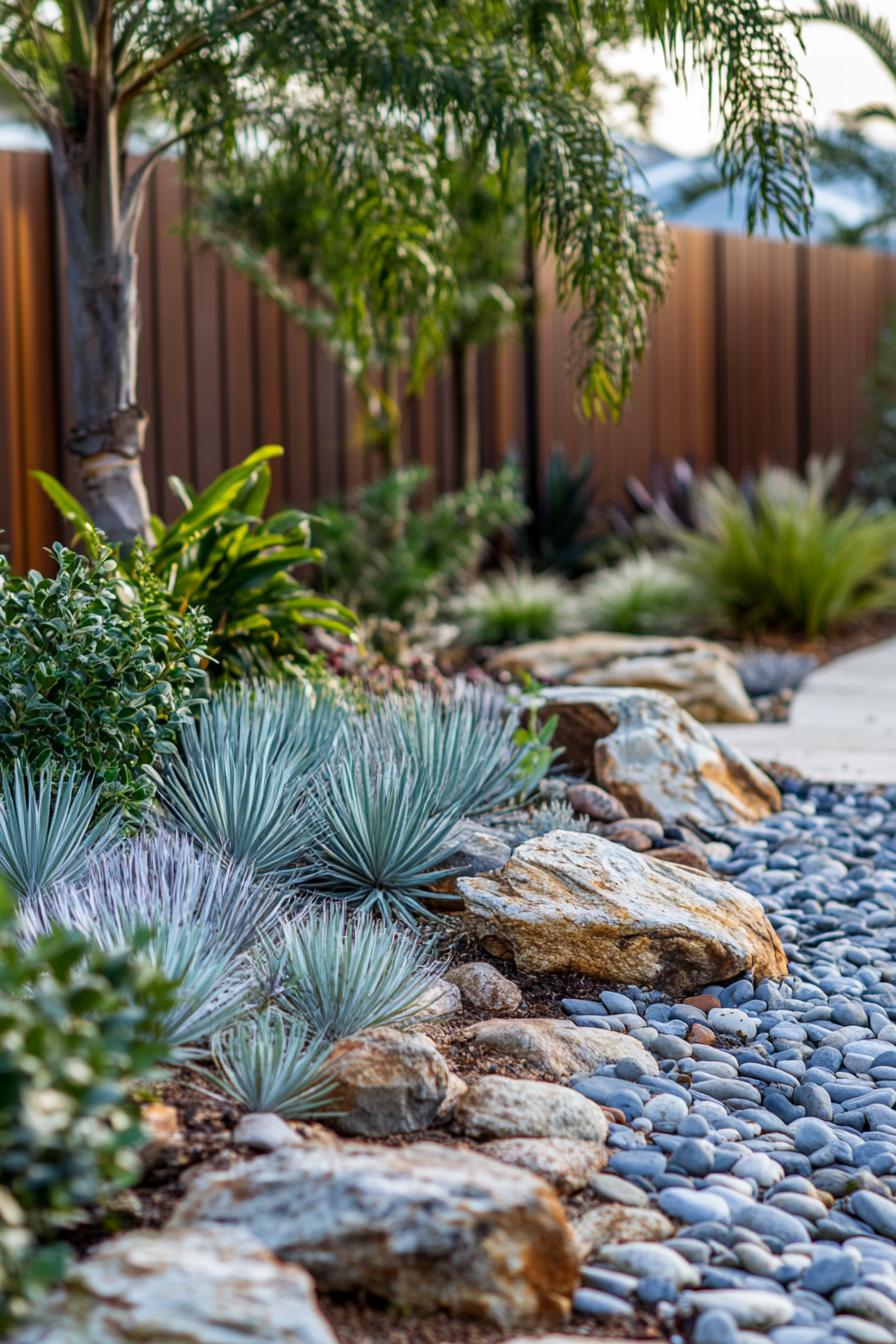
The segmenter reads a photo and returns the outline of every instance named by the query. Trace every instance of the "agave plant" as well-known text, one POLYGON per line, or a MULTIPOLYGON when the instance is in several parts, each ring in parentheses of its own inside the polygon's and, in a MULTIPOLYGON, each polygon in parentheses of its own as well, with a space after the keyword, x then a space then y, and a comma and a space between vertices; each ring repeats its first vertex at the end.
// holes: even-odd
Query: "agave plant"
POLYGON ((405 1029, 432 1012, 432 988, 445 967, 433 954, 431 944, 392 923, 378 921, 368 915, 349 916, 344 906, 333 905, 311 910, 285 927, 281 946, 275 952, 285 968, 285 996, 290 1004, 321 1038, 336 1041, 373 1027, 391 1026, 405 1029))
POLYGON ((106 950, 139 947, 141 955, 178 987, 174 1004, 163 1019, 162 1028, 172 1059, 189 1057, 190 1047, 231 1024, 243 1009, 253 983, 245 951, 280 918, 287 897, 283 886, 258 881, 250 869, 221 862, 214 854, 198 852, 186 839, 161 832, 148 839, 137 839, 93 861, 82 883, 60 883, 22 902, 18 918, 23 936, 29 941, 55 927, 77 930, 106 950))
POLYGON ((406 696, 384 697, 360 723, 367 751, 381 760, 390 755, 414 762, 421 791, 433 797, 435 809, 467 816, 491 812, 516 798, 523 800, 534 793, 556 754, 520 726, 516 712, 502 693, 488 685, 466 686, 446 701, 423 687, 406 696))
POLYGON ((12 771, 0 781, 0 878, 18 897, 32 897, 60 881, 76 881, 86 871, 91 855, 101 852, 113 843, 119 832, 119 818, 116 812, 94 820, 102 792, 87 779, 66 771, 54 776, 47 767, 35 776, 27 766, 17 761, 12 771))
POLYGON ((757 648, 744 653, 737 662, 737 669, 748 695, 754 697, 778 694, 782 691, 796 689, 817 666, 817 661, 813 656, 786 650, 764 649, 757 648))
POLYGON ((309 1026, 299 1018, 286 1018, 276 1009, 269 1009, 256 1019, 241 1022, 214 1037, 211 1044, 211 1053, 215 1066, 215 1073, 203 1068, 197 1070, 211 1086, 212 1093, 237 1103, 250 1112, 274 1112, 286 1119, 330 1116, 336 1113, 330 1108, 336 1083, 326 1070, 326 1058, 332 1046, 321 1038, 309 1038, 309 1026))
POLYGON ((303 884, 386 917, 395 917, 412 927, 417 917, 430 917, 423 898, 438 900, 438 895, 429 889, 440 880, 455 874, 457 869, 445 865, 452 851, 449 836, 460 814, 457 807, 436 811, 436 794, 408 757, 398 760, 390 754, 379 760, 362 751, 356 759, 346 754, 326 768, 319 778, 313 797, 316 824, 303 884))
POLYGON ((250 687, 220 692, 180 732, 178 753, 168 757, 158 780, 160 801, 172 823, 209 849, 252 864, 259 873, 281 873, 296 863, 307 846, 309 819, 303 803, 308 773, 331 746, 337 731, 337 714, 330 704, 323 710, 316 729, 303 738, 296 733, 314 719, 314 709, 305 711, 296 691, 279 693, 250 687))

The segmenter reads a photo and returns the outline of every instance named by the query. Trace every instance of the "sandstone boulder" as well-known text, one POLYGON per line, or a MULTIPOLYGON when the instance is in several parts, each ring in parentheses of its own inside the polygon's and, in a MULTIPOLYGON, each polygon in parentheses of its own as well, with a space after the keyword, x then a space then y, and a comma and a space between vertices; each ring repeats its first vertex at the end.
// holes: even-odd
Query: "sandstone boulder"
POLYGON ((599 1174, 608 1158, 603 1144, 568 1138, 538 1138, 518 1137, 492 1140, 482 1145, 480 1152, 510 1165, 522 1167, 543 1178, 562 1194, 571 1195, 585 1188, 593 1177, 599 1174))
MULTIPOLYGON (((628 815, 627 809, 616 798, 595 784, 584 782, 577 782, 567 786, 565 793, 565 799, 575 812, 585 815, 599 822, 610 823, 624 820, 628 815)), ((585 768, 591 769, 591 754, 590 749, 585 762, 585 768)))
POLYGON ((389 1027, 371 1030, 338 1042, 327 1057, 327 1068, 337 1084, 329 1107, 337 1113, 332 1123, 340 1133, 368 1137, 382 1137, 426 1129, 433 1123, 448 1093, 450 1072, 447 1063, 430 1038, 421 1033, 400 1031, 389 1027))
POLYGON ((542 1076, 564 1080, 579 1074, 592 1075, 601 1065, 627 1059, 636 1061, 645 1075, 658 1073, 658 1065, 646 1048, 630 1036, 594 1028, 582 1028, 565 1019, 532 1019, 493 1019, 473 1024, 462 1034, 483 1053, 515 1059, 529 1065, 542 1076))
POLYGON ((666 693, 693 716, 704 722, 754 722, 758 716, 741 682, 734 655, 722 645, 699 639, 592 632, 522 645, 495 654, 488 667, 491 672, 527 673, 538 681, 588 687, 627 687, 649 689, 666 693))
MULTIPOLYGON (((520 970, 530 973, 576 971, 607 983, 640 985, 674 994, 697 992, 708 983, 723 982, 749 970, 758 978, 783 976, 788 972, 784 952, 757 899, 736 887, 696 871, 654 860, 591 834, 553 832, 523 844, 501 872, 463 880, 462 889, 473 933, 504 944, 520 970)), ((596 1031, 596 1035, 618 1039, 613 1033, 596 1031)))
POLYGON ((463 1134, 473 1138, 500 1139, 525 1137, 578 1139, 597 1144, 604 1143, 608 1126, 601 1109, 587 1098, 567 1087, 535 1080, 513 1078, 492 1074, 479 1076, 469 1086, 454 1108, 453 1121, 463 1134))
POLYGON ((476 1010, 503 1013, 516 1011, 522 999, 522 992, 515 983, 504 976, 491 964, 483 962, 472 962, 459 965, 446 973, 446 979, 456 986, 463 1001, 476 1010))
POLYGON ((683 822, 707 830, 761 820, 781 807, 780 793, 772 781, 740 751, 724 742, 684 711, 670 697, 657 692, 573 687, 565 686, 544 692, 533 701, 543 716, 558 715, 555 743, 565 748, 564 759, 574 768, 588 768, 599 785, 619 799, 633 817, 652 817, 665 824, 683 822))
POLYGON ((488 1320, 504 1329, 556 1325, 566 1318, 578 1276, 576 1244, 555 1192, 539 1177, 471 1151, 422 1142, 399 1148, 345 1143, 335 1148, 314 1144, 285 1149, 200 1178, 177 1209, 173 1221, 176 1226, 236 1224, 252 1232, 278 1257, 303 1264, 323 1290, 365 1290, 405 1311, 436 1311, 488 1320))
POLYGON ((303 1268, 278 1262, 256 1238, 242 1229, 223 1225, 198 1228, 187 1226, 172 1231, 131 1233, 104 1243, 71 1272, 66 1288, 52 1297, 34 1322, 15 1336, 15 1344, 130 1344, 139 1339, 151 1344, 285 1344, 337 1344, 335 1336, 318 1309, 313 1281, 303 1268))

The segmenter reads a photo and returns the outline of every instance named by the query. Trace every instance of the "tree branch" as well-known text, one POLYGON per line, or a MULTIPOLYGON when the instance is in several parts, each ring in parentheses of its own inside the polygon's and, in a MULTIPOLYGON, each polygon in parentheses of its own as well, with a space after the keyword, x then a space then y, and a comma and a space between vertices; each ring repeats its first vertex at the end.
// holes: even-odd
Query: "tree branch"
MULTIPOLYGON (((207 29, 201 29, 187 36, 175 47, 152 62, 119 93, 117 101, 122 105, 134 98, 163 74, 166 70, 200 49, 210 41, 212 36, 207 29)), ((233 28, 239 27, 259 17, 268 10, 283 2, 283 0, 261 0, 259 3, 235 15, 231 22, 233 28)))

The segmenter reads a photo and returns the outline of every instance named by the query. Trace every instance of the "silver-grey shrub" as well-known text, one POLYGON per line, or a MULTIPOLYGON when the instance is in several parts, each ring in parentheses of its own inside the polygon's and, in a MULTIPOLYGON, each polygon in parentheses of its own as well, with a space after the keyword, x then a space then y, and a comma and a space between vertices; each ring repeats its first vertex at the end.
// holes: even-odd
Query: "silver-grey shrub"
POLYGON ((315 719, 315 707, 307 705, 300 688, 248 687, 221 691, 180 731, 177 754, 168 757, 158 780, 160 801, 172 823, 208 848, 252 864, 259 872, 282 873, 300 860, 308 841, 309 817, 304 801, 309 774, 332 749, 342 727, 342 713, 332 701, 320 701, 320 717, 315 719))
POLYGON ((260 880, 252 870, 197 849, 186 838, 164 832, 125 843, 92 862, 82 882, 57 885, 20 903, 19 922, 24 937, 30 939, 54 927, 76 929, 105 949, 140 947, 140 954, 178 985, 175 1003, 163 1021, 172 1059, 187 1057, 191 1047, 232 1024, 244 1010, 253 984, 247 950, 281 918, 288 897, 285 887, 260 880))
POLYGON ((409 758, 417 768, 420 789, 434 798, 436 809, 476 816, 499 808, 514 799, 531 796, 550 765, 551 753, 531 750, 531 744, 517 740, 520 726, 517 712, 502 692, 489 685, 465 685, 444 700, 433 690, 421 688, 405 695, 392 695, 371 706, 370 714, 358 723, 368 753, 383 758, 389 755, 409 758))
POLYGON ((312 798, 315 816, 314 835, 302 884, 325 895, 344 900, 364 911, 369 911, 413 925, 416 919, 430 914, 423 900, 439 900, 430 887, 458 871, 448 864, 452 849, 450 838, 459 810, 436 810, 437 796, 428 780, 420 775, 410 758, 396 760, 390 753, 382 760, 361 751, 357 756, 347 752, 320 773, 312 798))
POLYGON ((98 822, 93 821, 101 793, 88 779, 70 771, 54 775, 47 768, 36 774, 18 761, 0 783, 0 877, 16 897, 30 897, 45 890, 55 882, 77 880, 83 875, 93 854, 101 853, 116 840, 119 830, 118 814, 109 814, 98 822))
POLYGON ((243 1021, 212 1038, 211 1053, 216 1071, 198 1070, 210 1085, 213 1095, 223 1096, 252 1112, 274 1112, 287 1119, 329 1116, 335 1113, 330 1107, 335 1085, 325 1066, 331 1043, 318 1038, 310 1038, 307 1024, 299 1018, 288 1018, 275 1009, 270 1009, 253 1019, 243 1021))
POLYGON ((344 906, 313 907, 285 927, 281 947, 276 951, 284 977, 284 997, 316 1034, 333 1042, 370 1028, 384 1026, 409 1027, 432 1012, 432 1003, 425 1002, 445 966, 434 954, 430 943, 395 925, 364 914, 351 916, 344 906))

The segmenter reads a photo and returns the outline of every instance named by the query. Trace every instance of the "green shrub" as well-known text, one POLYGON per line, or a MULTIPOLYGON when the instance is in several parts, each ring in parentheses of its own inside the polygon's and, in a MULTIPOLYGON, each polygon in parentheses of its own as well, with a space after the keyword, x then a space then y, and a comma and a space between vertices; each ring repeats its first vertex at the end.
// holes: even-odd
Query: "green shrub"
POLYGON ((419 466, 397 471, 353 493, 346 501, 321 505, 313 536, 326 553, 322 577, 326 587, 365 618, 396 620, 407 626, 434 617, 439 600, 474 573, 491 538, 523 521, 528 514, 520 496, 518 474, 512 467, 485 473, 478 482, 456 493, 441 495, 429 509, 416 508, 416 500, 429 475, 428 469, 419 466))
POLYGON ((101 953, 75 932, 57 932, 24 948, 15 934, 11 901, 0 895, 0 1327, 24 1314, 30 1302, 63 1272, 67 1254, 54 1238, 86 1217, 85 1211, 134 1179, 140 1171, 134 1149, 142 1141, 137 1110, 127 1096, 130 1082, 147 1075, 162 1049, 157 1025, 170 1000, 170 985, 126 953, 101 953))
POLYGON ((208 631, 207 619, 187 607, 181 615, 173 610, 141 547, 132 554, 130 579, 123 580, 111 550, 100 545, 91 558, 80 556, 57 543, 51 549, 57 572, 48 578, 33 570, 21 577, 12 575, 5 557, 0 556, 0 773, 19 759, 36 769, 74 767, 92 778, 101 791, 101 811, 118 810, 129 825, 140 821, 154 797, 154 784, 148 770, 159 754, 172 749, 177 726, 188 718, 206 683, 201 665, 208 631))
POLYGON ((458 622, 464 642, 475 647, 522 643, 551 638, 576 629, 578 619, 571 589, 564 579, 547 573, 533 574, 527 567, 508 567, 477 580, 450 604, 449 615, 458 622))
POLYGON ((684 564, 705 604, 722 626, 738 631, 784 630, 812 638, 863 612, 896 606, 896 585, 888 572, 896 556, 896 511, 866 509, 853 502, 840 507, 831 494, 839 463, 815 461, 809 463, 805 479, 778 467, 763 471, 752 494, 744 493, 727 474, 720 472, 697 488, 698 531, 680 535, 684 564))
POLYGON ((693 630, 700 620, 699 603, 693 579, 677 567, 674 556, 644 552, 621 561, 618 565, 600 570, 582 584, 578 594, 578 610, 582 626, 586 629, 636 635, 664 634, 679 635, 693 630))
MULTIPOLYGON (((310 544, 309 516, 291 508, 263 518, 271 486, 270 459, 283 455, 280 446, 265 446, 225 472, 200 493, 175 476, 168 482, 184 506, 184 512, 167 528, 158 518, 152 520, 156 539, 148 560, 177 610, 203 609, 211 623, 209 672, 213 677, 237 679, 245 675, 276 676, 308 664, 306 637, 309 626, 326 627, 346 634, 354 623, 353 613, 331 599, 314 594, 293 571, 322 562, 322 554, 310 544)), ((98 543, 90 519, 75 499, 49 475, 34 473, 62 513, 93 548, 98 543)), ((119 559, 126 573, 134 569, 134 552, 119 559)))

